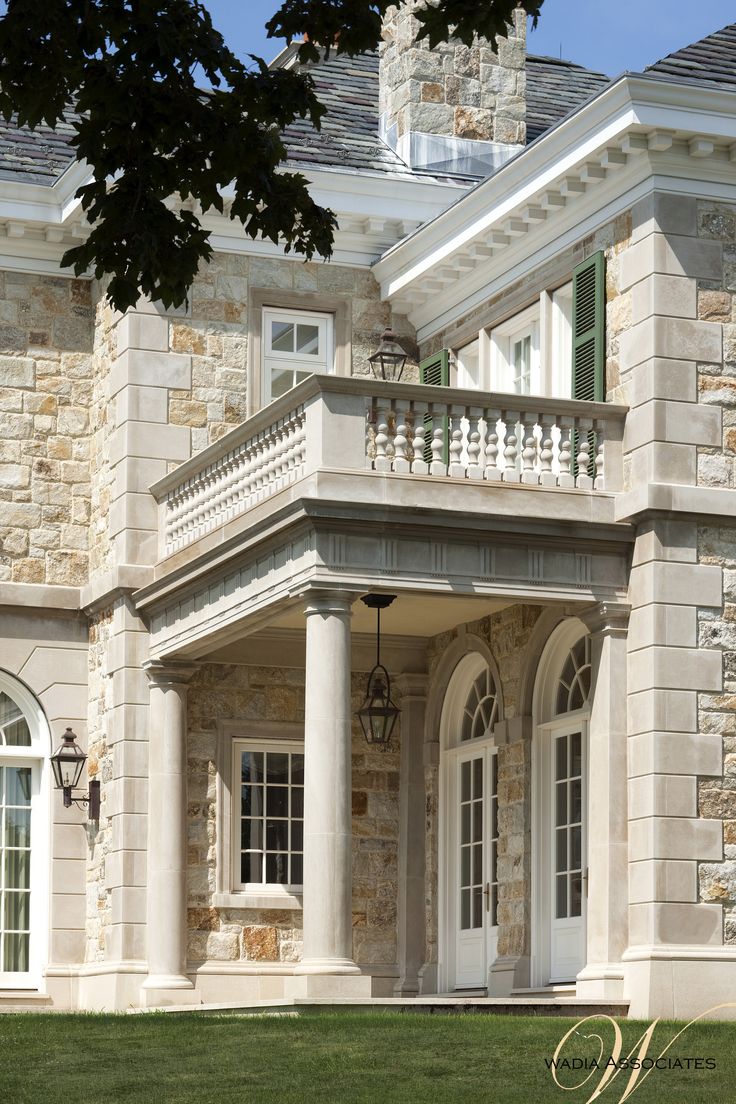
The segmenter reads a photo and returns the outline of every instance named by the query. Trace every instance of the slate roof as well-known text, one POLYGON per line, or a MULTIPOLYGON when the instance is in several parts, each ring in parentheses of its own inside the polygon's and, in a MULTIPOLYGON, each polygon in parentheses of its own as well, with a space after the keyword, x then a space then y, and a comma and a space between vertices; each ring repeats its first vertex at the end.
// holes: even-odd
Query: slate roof
POLYGON ((731 24, 698 41, 670 54, 647 68, 645 72, 658 76, 686 80, 694 79, 700 82, 704 81, 721 86, 727 87, 736 85, 736 24, 731 24))
POLYGON ((32 132, 0 119, 0 180, 22 180, 27 183, 51 186, 57 181, 74 160, 70 143, 73 129, 69 123, 60 123, 55 130, 43 125, 32 132))
POLYGON ((526 86, 527 108, 527 141, 531 142, 611 82, 605 74, 586 69, 575 63, 549 57, 528 55, 526 67, 527 82, 526 86))

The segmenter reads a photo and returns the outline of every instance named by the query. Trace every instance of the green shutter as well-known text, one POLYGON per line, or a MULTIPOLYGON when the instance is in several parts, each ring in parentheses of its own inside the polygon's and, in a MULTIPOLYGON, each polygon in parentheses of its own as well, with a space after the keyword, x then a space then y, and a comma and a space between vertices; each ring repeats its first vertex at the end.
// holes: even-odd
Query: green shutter
MULTIPOLYGON (((573 273, 572 331, 572 396, 575 400, 605 402, 605 254, 599 251, 576 267, 573 273)), ((595 477, 595 459, 597 444, 597 435, 592 432, 588 434, 590 460, 588 474, 595 477)), ((573 455, 572 472, 577 477, 577 433, 572 434, 573 455)))
MULTIPOLYGON (((443 349, 423 360, 419 364, 421 384, 435 386, 449 386, 449 353, 448 349, 443 349)), ((429 415, 425 415, 425 436, 424 459, 429 465, 433 460, 431 446, 434 426, 433 420, 429 415)), ((445 415, 442 419, 444 434, 444 444, 442 458, 446 465, 449 461, 449 420, 445 415)))
POLYGON ((578 266, 573 273, 573 306, 572 363, 572 398, 580 400, 601 402, 605 400, 605 257, 603 252, 598 252, 578 266))

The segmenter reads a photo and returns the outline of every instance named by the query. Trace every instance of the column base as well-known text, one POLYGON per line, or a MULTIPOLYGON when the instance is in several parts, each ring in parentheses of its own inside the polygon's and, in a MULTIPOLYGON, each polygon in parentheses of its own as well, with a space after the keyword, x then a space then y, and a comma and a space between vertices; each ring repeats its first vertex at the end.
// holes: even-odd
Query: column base
POLYGON ((529 984, 529 956, 508 955, 497 958, 491 966, 488 973, 488 997, 509 997, 513 989, 527 988, 529 984))
POLYGON ((284 995, 288 998, 308 998, 329 1001, 335 999, 343 1001, 353 998, 368 998, 372 996, 372 979, 370 975, 354 974, 326 974, 308 973, 284 978, 284 995))
POLYGON ((201 1003, 200 997, 190 979, 182 975, 149 975, 142 984, 140 992, 141 1007, 148 1008, 201 1003))
POLYGON ((353 960, 333 958, 317 959, 311 958, 302 961, 295 966, 294 973, 298 975, 361 975, 360 969, 353 960))
POLYGON ((576 978, 576 997, 587 999, 608 999, 617 1000, 624 999, 624 968, 622 963, 597 963, 586 965, 576 978))
POLYGON ((736 947, 718 946, 669 946, 664 947, 630 948, 624 955, 626 997, 630 1000, 629 1017, 638 1019, 669 1018, 688 1021, 711 1013, 704 1018, 736 1021, 736 947))

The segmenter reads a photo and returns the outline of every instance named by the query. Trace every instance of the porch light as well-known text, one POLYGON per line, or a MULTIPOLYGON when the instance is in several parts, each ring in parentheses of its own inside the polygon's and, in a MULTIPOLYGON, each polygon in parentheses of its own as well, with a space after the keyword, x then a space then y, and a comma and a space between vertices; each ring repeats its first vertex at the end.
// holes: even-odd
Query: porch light
POLYGON ((63 805, 68 808, 75 804, 88 806, 90 820, 99 820, 100 804, 100 781, 91 779, 87 796, 73 796, 73 792, 78 785, 87 757, 77 742, 77 737, 70 727, 67 727, 61 744, 51 757, 51 762, 56 788, 63 791, 63 805))
POLYGON ((375 378, 391 381, 400 381, 407 358, 407 355, 397 340, 394 332, 388 326, 383 334, 378 348, 368 359, 374 374, 375 378))
POLYGON ((389 744, 395 723, 400 711, 393 702, 390 695, 390 679, 387 671, 380 661, 380 612, 391 604, 395 599, 396 595, 367 595, 361 599, 368 608, 376 610, 377 620, 377 642, 376 663, 369 676, 365 701, 357 713, 367 742, 372 745, 378 745, 385 750, 389 744))

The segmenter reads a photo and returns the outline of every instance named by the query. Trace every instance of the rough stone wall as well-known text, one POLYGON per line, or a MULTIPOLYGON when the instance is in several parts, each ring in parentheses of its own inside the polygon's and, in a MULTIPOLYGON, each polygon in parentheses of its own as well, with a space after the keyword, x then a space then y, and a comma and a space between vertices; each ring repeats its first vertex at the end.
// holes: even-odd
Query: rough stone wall
POLYGON ((698 446, 697 484, 722 487, 736 487, 736 221, 736 205, 699 200, 697 204, 697 236, 704 241, 715 241, 722 244, 722 264, 720 274, 714 279, 697 281, 697 316, 700 320, 721 323, 723 330, 723 362, 698 364, 698 402, 720 406, 723 413, 723 439, 721 448, 698 446))
POLYGON ((701 817, 723 819, 724 860, 718 863, 700 863, 699 868, 700 900, 724 905, 724 943, 736 944, 736 527, 726 526, 720 528, 698 527, 698 560, 704 564, 715 564, 724 568, 724 602, 722 610, 707 608, 698 610, 698 643, 700 647, 723 648, 724 677, 722 694, 698 694, 698 726, 700 732, 721 734, 723 741, 723 776, 701 778, 698 782, 698 812, 701 817))
MULTIPOLYGON (((240 720, 247 736, 248 722, 273 721, 304 722, 304 670, 238 666, 206 665, 193 677, 188 696, 188 842, 189 886, 188 891, 189 957, 192 962, 297 961, 301 954, 301 910, 215 908, 213 902, 217 880, 217 818, 216 799, 218 722, 240 720)), ((388 753, 368 748, 358 724, 353 729, 352 756, 353 790, 353 898, 354 956, 362 964, 393 964, 396 960, 396 920, 398 864, 398 806, 400 734, 396 734, 388 753)), ((365 674, 353 675, 353 712, 359 708, 365 691, 365 674)))
MULTIPOLYGON (((522 739, 498 747, 499 845, 498 850, 499 904, 499 955, 520 955, 530 953, 531 870, 531 831, 530 808, 531 780, 531 739, 522 739)), ((532 631, 541 612, 538 606, 516 605, 436 637, 428 645, 428 665, 430 684, 437 665, 447 647, 457 636, 460 629, 477 636, 487 643, 498 667, 504 704, 504 720, 519 716, 519 693, 526 662, 526 651, 532 631)), ((425 769, 426 801, 426 904, 427 962, 438 962, 438 861, 439 767, 430 766, 425 769)))
POLYGON ((388 128, 396 123, 398 138, 410 131, 461 138, 522 145, 526 139, 525 80, 526 14, 517 10, 514 25, 506 39, 500 39, 497 55, 483 39, 469 48, 460 43, 442 43, 430 50, 426 40, 416 40, 420 25, 412 12, 421 4, 414 0, 389 8, 384 19, 380 55, 380 111, 388 128))
POLYGON ((90 517, 89 412, 92 397, 93 291, 89 281, 5 271, 0 273, 0 500, 3 504, 0 532, 0 581, 78 585, 87 581, 88 538, 90 517))

